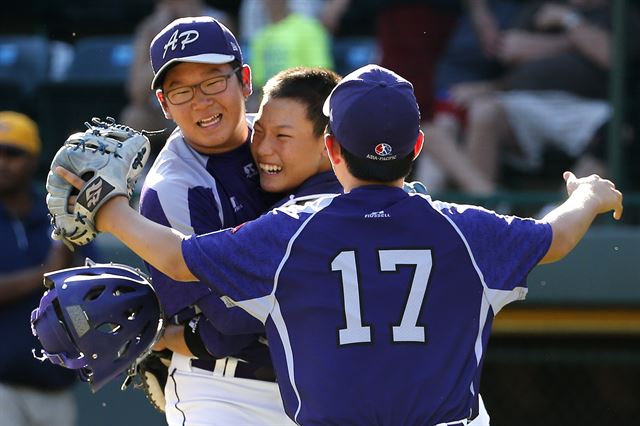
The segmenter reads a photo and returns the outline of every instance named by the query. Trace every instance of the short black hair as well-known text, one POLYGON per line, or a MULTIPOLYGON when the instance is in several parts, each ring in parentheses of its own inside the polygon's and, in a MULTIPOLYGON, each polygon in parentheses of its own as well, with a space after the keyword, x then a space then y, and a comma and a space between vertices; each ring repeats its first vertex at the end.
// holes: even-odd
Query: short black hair
POLYGON ((240 68, 236 72, 235 74, 239 81, 241 86, 242 86, 243 82, 242 77, 242 73, 243 63, 240 61, 236 59, 237 60, 233 60, 230 64, 232 69, 240 68))
POLYGON ((328 123, 328 118, 322 112, 324 102, 341 78, 337 73, 326 68, 314 67, 295 67, 280 72, 269 79, 263 88, 263 99, 272 98, 288 98, 296 100, 307 106, 307 117, 313 124, 314 136, 318 137, 322 136, 328 123))
MULTIPOLYGON (((360 180, 371 181, 385 183, 392 182, 401 178, 405 178, 411 173, 414 160, 414 153, 413 151, 406 156, 398 159, 385 161, 378 161, 360 157, 355 155, 340 145, 342 155, 345 161, 349 173, 360 180)), ((335 136, 332 132, 329 124, 327 127, 327 133, 335 138, 335 136)), ((336 140, 339 145, 339 140, 336 140)))

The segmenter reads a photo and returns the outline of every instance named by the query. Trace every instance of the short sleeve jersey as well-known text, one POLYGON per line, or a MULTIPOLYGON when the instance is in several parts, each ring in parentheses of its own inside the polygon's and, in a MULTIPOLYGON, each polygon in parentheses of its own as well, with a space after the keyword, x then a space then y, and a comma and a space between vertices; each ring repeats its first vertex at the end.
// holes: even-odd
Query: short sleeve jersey
POLYGON ((493 316, 507 303, 526 297, 526 276, 547 252, 552 236, 550 225, 535 220, 499 215, 481 208, 438 202, 419 194, 408 194, 396 187, 364 186, 344 195, 323 198, 307 205, 283 207, 241 227, 183 240, 183 256, 192 273, 218 293, 264 322, 286 411, 298 424, 428 425, 468 418, 479 391, 479 370, 486 348, 493 316))
MULTIPOLYGON (((0 353, 0 383, 40 390, 61 390, 69 387, 74 383, 75 375, 71 370, 60 368, 48 362, 42 362, 34 358, 31 354, 32 349, 39 347, 38 339, 31 332, 28 321, 31 311, 38 306, 45 288, 41 286, 17 299, 0 303, 0 329, 7 344, 0 353)), ((44 264, 52 244, 50 220, 43 195, 33 190, 32 206, 26 217, 20 218, 15 216, 0 202, 0 239, 2 240, 3 254, 0 258, 0 275, 9 274, 44 264)))
MULTIPOLYGON (((259 187, 259 177, 252 159, 248 142, 227 153, 212 155, 204 155, 197 152, 185 142, 180 131, 176 129, 170 137, 156 159, 145 180, 141 195, 140 212, 143 216, 188 235, 205 233, 233 226, 254 219, 272 204, 259 187)), ((229 311, 221 300, 206 287, 197 283, 177 283, 149 265, 154 286, 167 316, 171 317, 184 309, 196 304, 208 317, 220 317, 219 312, 229 311)), ((261 329, 261 325, 240 310, 240 314, 234 321, 242 320, 252 323, 255 329, 261 329)), ((229 347, 227 351, 223 348, 212 348, 218 356, 231 354, 235 348, 229 347)), ((215 324, 222 330, 230 326, 222 320, 215 324)))

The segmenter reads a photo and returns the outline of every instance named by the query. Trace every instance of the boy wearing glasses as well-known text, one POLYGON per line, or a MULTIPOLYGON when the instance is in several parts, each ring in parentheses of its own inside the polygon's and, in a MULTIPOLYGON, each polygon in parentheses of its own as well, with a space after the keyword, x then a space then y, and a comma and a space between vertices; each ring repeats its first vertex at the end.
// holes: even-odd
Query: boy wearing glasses
MULTIPOLYGON (((251 129, 246 117, 245 100, 251 93, 251 70, 243 61, 242 52, 233 34, 212 17, 178 18, 160 32, 151 42, 150 53, 154 76, 151 87, 167 118, 173 120, 177 126, 158 155, 146 178, 141 194, 140 213, 150 219, 186 234, 200 234, 238 225, 255 218, 273 203, 260 189, 258 173, 252 159, 249 144, 251 129)), ((167 424, 291 424, 283 409, 267 347, 260 338, 264 328, 260 323, 237 308, 232 308, 238 315, 226 324, 216 323, 215 327, 204 318, 229 308, 205 286, 194 283, 181 285, 149 266, 155 289, 162 303, 166 317, 184 333, 182 352, 191 356, 173 353, 165 391, 167 424), (218 331, 241 323, 248 324, 257 334, 227 336, 218 331)))

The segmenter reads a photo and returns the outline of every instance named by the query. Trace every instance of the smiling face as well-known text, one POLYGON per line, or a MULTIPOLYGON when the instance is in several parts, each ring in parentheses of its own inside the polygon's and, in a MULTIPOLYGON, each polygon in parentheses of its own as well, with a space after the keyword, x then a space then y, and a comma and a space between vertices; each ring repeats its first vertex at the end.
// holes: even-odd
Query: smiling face
POLYGON ((307 113, 307 106, 303 103, 291 98, 265 98, 262 102, 255 120, 251 149, 255 160, 258 165, 260 176, 260 183, 263 189, 269 192, 290 192, 298 187, 306 180, 315 174, 330 170, 330 166, 324 145, 323 135, 314 135, 313 123, 309 119, 307 113))
POLYGON ((244 99, 251 94, 251 83, 250 70, 248 66, 242 67, 242 85, 235 74, 227 79, 227 87, 223 92, 213 95, 206 95, 196 86, 193 99, 177 106, 168 101, 166 94, 173 89, 197 85, 205 80, 229 74, 233 69, 231 64, 215 64, 179 63, 167 72, 162 85, 162 91, 157 91, 156 95, 162 107, 166 117, 173 120, 181 129, 187 143, 199 152, 205 154, 213 154, 227 152, 241 145, 246 139, 248 135, 248 130, 245 118, 245 110, 244 99))

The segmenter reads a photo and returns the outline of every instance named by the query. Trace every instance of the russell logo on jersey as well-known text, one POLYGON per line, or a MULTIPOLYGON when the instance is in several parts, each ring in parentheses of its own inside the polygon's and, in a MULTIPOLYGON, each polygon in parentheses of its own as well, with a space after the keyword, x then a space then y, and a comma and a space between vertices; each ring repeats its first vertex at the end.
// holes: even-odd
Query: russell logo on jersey
POLYGON ((364 215, 364 218, 389 218, 390 216, 391 215, 383 211, 375 211, 364 215))

